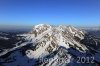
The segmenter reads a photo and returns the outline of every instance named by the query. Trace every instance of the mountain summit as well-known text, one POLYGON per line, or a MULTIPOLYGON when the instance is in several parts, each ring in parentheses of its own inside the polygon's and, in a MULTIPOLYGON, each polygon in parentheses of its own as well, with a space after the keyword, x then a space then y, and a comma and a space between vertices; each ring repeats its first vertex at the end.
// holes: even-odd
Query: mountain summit
POLYGON ((65 65, 74 66, 83 66, 87 65, 88 66, 92 66, 99 65, 100 60, 99 60, 100 58, 98 58, 100 53, 99 54, 99 49, 95 49, 99 43, 99 39, 92 42, 96 42, 94 44, 95 47, 94 47, 90 44, 92 43, 90 39, 97 39, 89 36, 88 33, 85 33, 81 30, 77 29, 72 26, 66 26, 64 25, 56 26, 44 24, 40 24, 33 27, 32 31, 26 34, 22 34, 21 36, 23 36, 26 41, 26 42, 23 43, 13 48, 8 50, 9 51, 2 53, 4 54, 0 54, 0 64, 6 66, 67 66, 65 65), (82 59, 83 57, 83 61, 82 59), (87 60, 89 59, 89 61, 87 60), (94 52, 91 52, 92 51, 94 52), (88 61, 88 64, 87 62, 88 61))

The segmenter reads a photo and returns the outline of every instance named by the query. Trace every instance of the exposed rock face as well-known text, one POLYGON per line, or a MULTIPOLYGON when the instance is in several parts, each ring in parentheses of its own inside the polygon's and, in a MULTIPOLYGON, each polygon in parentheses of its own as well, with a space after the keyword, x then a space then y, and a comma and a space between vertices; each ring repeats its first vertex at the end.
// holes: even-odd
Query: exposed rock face
MULTIPOLYGON (((54 26, 43 24, 38 25, 34 26, 32 31, 30 31, 30 33, 23 35, 27 41, 28 42, 23 43, 20 45, 14 48, 10 49, 11 50, 7 53, 3 55, 0 57, 0 61, 1 65, 9 66, 13 66, 11 65, 15 64, 15 66, 19 66, 17 65, 24 66, 65 66, 67 65, 72 66, 76 65, 77 66, 81 66, 79 65, 83 66, 85 65, 89 66, 87 65, 93 66, 98 65, 99 61, 100 61, 99 58, 97 60, 98 55, 100 54, 98 50, 96 50, 92 49, 94 52, 95 50, 94 55, 90 50, 90 48, 88 48, 89 44, 87 46, 85 41, 88 41, 88 39, 85 40, 86 33, 71 26, 64 26, 62 25, 58 26, 54 26), (77 63, 78 59, 79 61, 78 57, 85 57, 86 61, 83 63, 84 62, 77 63), (87 57, 93 57, 91 56, 96 57, 89 60, 93 60, 94 63, 86 63, 87 61, 87 57), (3 58, 3 56, 6 56, 6 54, 10 54, 8 55, 10 56, 3 58), (26 64, 24 64, 22 63, 26 62, 26 64), (22 60, 23 62, 20 61, 22 60), (7 59, 7 63, 6 61, 7 59), (98 51, 98 54, 97 52, 98 51)), ((91 44, 91 41, 90 42, 91 44)))

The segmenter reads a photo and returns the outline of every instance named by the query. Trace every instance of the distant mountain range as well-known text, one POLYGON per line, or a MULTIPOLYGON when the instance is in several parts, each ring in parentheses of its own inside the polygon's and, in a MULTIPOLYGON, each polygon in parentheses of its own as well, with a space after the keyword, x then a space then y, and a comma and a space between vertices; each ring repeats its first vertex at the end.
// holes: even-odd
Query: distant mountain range
POLYGON ((28 31, 32 30, 32 26, 18 26, 14 25, 16 26, 12 25, 0 25, 0 31, 7 32, 30 32, 28 31))

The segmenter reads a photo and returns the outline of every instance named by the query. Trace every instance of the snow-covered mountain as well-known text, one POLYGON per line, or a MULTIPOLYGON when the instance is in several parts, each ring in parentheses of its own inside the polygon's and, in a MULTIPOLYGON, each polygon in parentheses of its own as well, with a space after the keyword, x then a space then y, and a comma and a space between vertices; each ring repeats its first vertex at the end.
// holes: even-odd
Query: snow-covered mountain
POLYGON ((33 30, 26 34, 22 34, 19 36, 23 36, 26 41, 19 45, 16 45, 16 47, 14 47, 0 54, 0 65, 3 66, 99 66, 100 62, 100 44, 100 38, 97 38, 94 36, 89 35, 87 32, 77 29, 72 26, 66 26, 62 25, 58 26, 53 26, 44 24, 40 24, 33 27, 33 30))

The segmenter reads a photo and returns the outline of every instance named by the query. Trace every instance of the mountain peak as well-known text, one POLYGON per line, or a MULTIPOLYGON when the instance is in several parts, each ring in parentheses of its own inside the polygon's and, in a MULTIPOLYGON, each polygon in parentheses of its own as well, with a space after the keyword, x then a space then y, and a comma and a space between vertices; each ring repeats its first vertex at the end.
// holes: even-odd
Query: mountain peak
POLYGON ((35 25, 34 28, 38 29, 39 28, 43 28, 46 27, 44 28, 52 27, 50 25, 46 24, 37 24, 39 25, 35 25))

